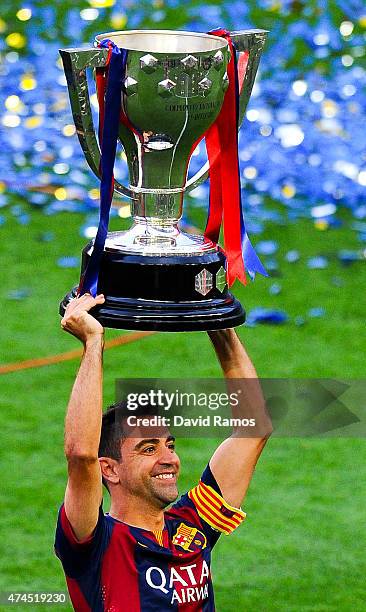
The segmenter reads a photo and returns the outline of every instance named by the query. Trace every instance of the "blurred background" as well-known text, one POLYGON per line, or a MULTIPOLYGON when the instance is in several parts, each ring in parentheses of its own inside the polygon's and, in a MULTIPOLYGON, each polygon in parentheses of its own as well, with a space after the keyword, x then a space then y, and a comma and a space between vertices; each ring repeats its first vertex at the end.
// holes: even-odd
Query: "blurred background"
MULTIPOLYGON (((99 202, 98 182, 86 164, 76 136, 58 48, 90 46, 96 34, 121 29, 181 29, 204 32, 217 27, 235 29, 262 28, 270 31, 255 85, 240 134, 240 163, 243 201, 248 232, 270 275, 233 290, 248 312, 247 324, 239 330, 260 375, 268 377, 364 377, 366 212, 366 88, 366 9, 362 0, 309 0, 187 1, 165 0, 145 1, 91 0, 83 2, 5 2, 0 16, 0 223, 2 282, 1 364, 14 364, 1 377, 3 452, 2 525, 1 590, 63 590, 62 572, 52 552, 54 521, 65 483, 62 443, 63 415, 78 362, 66 353, 78 347, 73 339, 59 331, 58 302, 78 280, 81 249, 96 232, 99 202), (37 360, 50 357, 57 363, 41 367, 37 360)), ((219 612, 270 610, 339 610, 364 609, 363 575, 365 571, 360 529, 364 513, 365 447, 363 440, 348 439, 346 427, 330 439, 271 440, 259 465, 245 507, 249 517, 245 527, 217 547, 214 571, 219 612)), ((220 371, 204 333, 155 334, 105 352, 105 404, 114 401, 114 379, 123 376, 220 376, 220 371)), ((190 479, 183 468, 181 491, 194 484, 216 444, 211 440, 185 440, 178 445, 184 466, 190 460, 190 479)), ((203 184, 186 198, 183 225, 204 229, 207 212, 208 184, 203 184)), ((127 228, 131 222, 128 201, 115 201, 109 228, 114 230, 127 228)), ((190 175, 206 161, 203 144, 192 157, 190 175)), ((121 150, 116 168, 116 177, 126 183, 127 173, 121 150)), ((107 340, 118 338, 122 332, 107 330, 107 340)), ((91 89, 91 102, 97 119, 97 98, 91 89)))

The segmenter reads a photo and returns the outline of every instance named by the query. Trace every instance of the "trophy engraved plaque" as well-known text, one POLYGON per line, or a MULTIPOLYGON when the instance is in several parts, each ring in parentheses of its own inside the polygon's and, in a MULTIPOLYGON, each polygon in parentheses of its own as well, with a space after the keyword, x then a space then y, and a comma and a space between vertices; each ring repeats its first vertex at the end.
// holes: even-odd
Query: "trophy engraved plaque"
POLYGON ((108 32, 95 37, 97 48, 61 50, 76 130, 88 164, 101 181, 101 212, 97 237, 83 249, 80 285, 66 295, 60 306, 62 315, 70 299, 83 292, 104 293, 106 303, 93 309, 92 313, 104 326, 127 329, 174 331, 212 330, 237 326, 245 321, 245 314, 240 302, 228 291, 235 278, 245 282, 245 268, 252 278, 256 272, 266 274, 255 253, 246 234, 240 201, 240 183, 237 160, 237 131, 245 114, 266 37, 266 31, 252 30, 229 33, 221 30, 208 34, 159 30, 108 32), (210 210, 205 235, 183 233, 178 225, 182 215, 184 195, 205 180, 210 172, 211 183, 210 210), (130 199, 133 222, 130 230, 107 233, 109 212, 113 190, 130 199), (123 146, 127 160, 130 185, 126 187, 112 178, 117 138, 123 146), (94 69, 99 103, 99 144, 93 125, 86 74, 88 68, 94 69), (187 182, 189 160, 198 142, 205 136, 209 162, 187 182), (217 243, 222 221, 224 227, 225 251, 217 243))

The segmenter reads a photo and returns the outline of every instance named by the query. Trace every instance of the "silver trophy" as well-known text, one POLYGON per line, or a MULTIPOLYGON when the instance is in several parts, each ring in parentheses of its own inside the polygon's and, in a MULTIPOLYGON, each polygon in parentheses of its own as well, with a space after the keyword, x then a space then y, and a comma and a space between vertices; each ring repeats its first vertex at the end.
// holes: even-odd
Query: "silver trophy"
MULTIPOLYGON (((120 48, 129 51, 122 93, 122 105, 129 122, 144 138, 139 137, 122 121, 119 125, 119 140, 126 154, 130 183, 128 188, 115 180, 114 191, 130 199, 133 222, 129 230, 108 233, 99 272, 98 291, 104 293, 107 301, 93 313, 105 326, 129 329, 179 331, 219 329, 240 325, 245 319, 244 309, 228 290, 226 279, 226 261, 224 252, 218 245, 200 235, 193 235, 181 231, 178 224, 182 216, 184 195, 206 180, 209 174, 208 161, 196 175, 187 181, 187 168, 194 144, 215 120, 220 112, 228 85, 227 65, 230 60, 230 51, 226 40, 218 36, 180 31, 145 30, 113 32, 97 35, 96 45, 107 38, 120 48)), ((101 154, 93 123, 86 72, 88 68, 101 70, 107 65, 108 50, 99 48, 85 49, 68 49, 60 51, 67 80, 73 116, 79 140, 89 166, 100 179, 101 154)), ((262 30, 245 30, 230 33, 238 58, 245 52, 247 61, 239 102, 239 127, 243 119, 253 86, 267 32, 262 30)), ((93 240, 83 251, 82 272, 87 265, 93 246, 93 240)), ((61 301, 61 314, 75 293, 75 288, 61 301)))

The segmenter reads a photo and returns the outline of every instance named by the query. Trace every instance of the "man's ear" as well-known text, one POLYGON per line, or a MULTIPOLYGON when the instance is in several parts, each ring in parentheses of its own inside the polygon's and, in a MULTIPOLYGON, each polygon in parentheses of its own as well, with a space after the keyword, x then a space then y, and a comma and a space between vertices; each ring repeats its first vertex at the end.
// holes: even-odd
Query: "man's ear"
POLYGON ((112 484, 118 484, 120 481, 118 473, 118 468, 117 470, 118 462, 112 458, 106 457, 99 457, 99 461, 103 478, 108 482, 112 484))

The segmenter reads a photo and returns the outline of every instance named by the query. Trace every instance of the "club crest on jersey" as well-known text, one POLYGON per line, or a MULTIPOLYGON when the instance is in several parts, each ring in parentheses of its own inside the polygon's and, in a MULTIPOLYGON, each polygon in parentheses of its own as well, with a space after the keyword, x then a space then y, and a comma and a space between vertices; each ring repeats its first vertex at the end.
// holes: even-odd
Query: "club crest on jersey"
POLYGON ((194 552, 205 548, 207 544, 207 540, 204 534, 195 527, 190 527, 184 523, 180 523, 174 536, 172 541, 175 546, 178 546, 186 551, 194 552))

